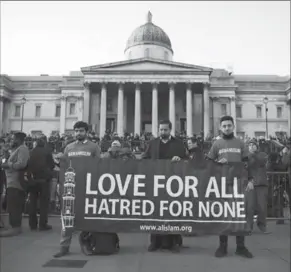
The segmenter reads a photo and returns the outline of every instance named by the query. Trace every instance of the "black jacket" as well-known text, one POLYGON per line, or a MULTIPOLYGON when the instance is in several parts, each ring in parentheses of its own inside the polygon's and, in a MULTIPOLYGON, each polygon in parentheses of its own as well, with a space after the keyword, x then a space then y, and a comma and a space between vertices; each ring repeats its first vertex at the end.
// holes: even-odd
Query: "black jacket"
MULTIPOLYGON (((187 158, 186 151, 185 147, 182 141, 174 137, 171 137, 169 149, 168 153, 170 158, 177 156, 181 158, 181 159, 185 159, 187 158)), ((159 149, 161 140, 160 138, 156 138, 152 140, 151 140, 148 145, 145 152, 142 154, 142 158, 145 159, 159 159, 159 149)))
POLYGON ((28 164, 28 172, 32 174, 35 180, 36 179, 44 179, 48 180, 52 178, 54 166, 54 162, 51 151, 46 147, 35 147, 30 153, 30 158, 28 164))

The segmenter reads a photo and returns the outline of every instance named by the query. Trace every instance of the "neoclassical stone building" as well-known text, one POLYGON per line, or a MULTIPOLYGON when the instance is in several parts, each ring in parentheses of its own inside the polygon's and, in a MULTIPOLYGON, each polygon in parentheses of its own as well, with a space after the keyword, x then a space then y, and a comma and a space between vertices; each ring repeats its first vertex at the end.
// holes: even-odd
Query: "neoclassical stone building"
POLYGON ((166 33, 152 22, 152 15, 149 13, 145 24, 135 29, 129 38, 124 51, 126 60, 122 61, 84 67, 80 71, 72 72, 67 76, 56 77, 47 75, 33 76, 17 76, 1 75, 0 96, 0 133, 22 130, 28 133, 41 133, 49 134, 57 131, 61 133, 72 130, 73 124, 78 120, 83 120, 89 123, 94 131, 101 136, 109 129, 121 135, 125 132, 136 133, 143 131, 150 131, 156 136, 158 132, 158 122, 162 119, 170 119, 173 124, 173 131, 186 131, 189 136, 204 130, 205 136, 209 133, 216 135, 218 131, 218 120, 222 115, 229 114, 234 117, 236 124, 236 133, 240 136, 265 136, 267 130, 269 135, 274 135, 279 132, 285 132, 290 136, 290 77, 286 77, 263 75, 235 75, 223 69, 216 69, 173 61, 174 53, 170 39, 166 33), (269 98, 267 104, 263 103, 265 97, 269 98))

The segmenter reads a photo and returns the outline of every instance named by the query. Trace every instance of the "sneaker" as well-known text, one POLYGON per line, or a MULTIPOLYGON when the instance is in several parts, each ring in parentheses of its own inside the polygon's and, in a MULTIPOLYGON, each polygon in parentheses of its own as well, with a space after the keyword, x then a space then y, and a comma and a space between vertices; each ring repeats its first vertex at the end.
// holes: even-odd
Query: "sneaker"
POLYGON ((59 258, 69 254, 69 248, 67 247, 62 247, 60 251, 53 256, 55 258, 59 258))
POLYGON ((220 245, 216 251, 215 253, 215 257, 219 258, 224 257, 227 255, 227 246, 223 245, 220 245))
POLYGON ((246 258, 253 258, 253 256, 251 252, 245 247, 237 247, 235 254, 246 258))

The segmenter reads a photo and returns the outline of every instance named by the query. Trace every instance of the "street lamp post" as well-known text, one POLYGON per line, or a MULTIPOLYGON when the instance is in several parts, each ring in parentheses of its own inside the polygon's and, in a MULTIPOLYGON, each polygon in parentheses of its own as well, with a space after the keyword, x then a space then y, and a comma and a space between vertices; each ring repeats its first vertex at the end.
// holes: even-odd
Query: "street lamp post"
POLYGON ((22 109, 21 120, 21 131, 23 131, 23 125, 24 111, 24 106, 26 102, 26 98, 24 96, 21 100, 22 109))
POLYGON ((264 97, 263 102, 265 105, 265 116, 266 132, 266 139, 268 139, 268 105, 267 107, 268 103, 268 98, 266 97, 264 97))

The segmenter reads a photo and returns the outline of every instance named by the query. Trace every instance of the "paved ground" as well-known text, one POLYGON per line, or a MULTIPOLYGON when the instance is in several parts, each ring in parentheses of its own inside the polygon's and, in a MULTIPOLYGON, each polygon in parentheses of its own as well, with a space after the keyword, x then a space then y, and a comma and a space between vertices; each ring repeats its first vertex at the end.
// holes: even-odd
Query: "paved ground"
MULTIPOLYGON (((254 272, 290 272, 290 223, 288 222, 284 225, 275 225, 273 221, 269 223, 269 230, 273 232, 267 236, 256 232, 250 237, 247 238, 247 244, 255 256, 255 259, 247 260, 234 255, 235 246, 234 238, 230 239, 229 252, 229 256, 223 259, 218 259, 212 256, 217 246, 217 238, 212 236, 192 237, 184 237, 185 248, 183 248, 180 254, 174 254, 167 252, 147 253, 148 237, 146 234, 120 234, 121 246, 121 250, 118 255, 108 256, 97 256, 87 257, 81 254, 76 237, 73 242, 70 255, 62 259, 69 260, 85 260, 87 262, 83 268, 44 268, 43 265, 53 258, 51 257, 58 249, 60 226, 58 218, 50 218, 50 222, 55 227, 52 231, 44 233, 42 232, 30 232, 28 227, 24 227, 24 233, 18 237, 4 238, 0 240, 0 248, 1 252, 0 267, 0 272, 22 272, 26 271, 37 272, 83 271, 88 272, 182 272, 254 272)), ((26 218, 23 225, 28 226, 26 218)))

